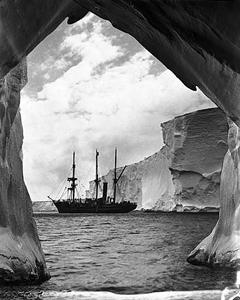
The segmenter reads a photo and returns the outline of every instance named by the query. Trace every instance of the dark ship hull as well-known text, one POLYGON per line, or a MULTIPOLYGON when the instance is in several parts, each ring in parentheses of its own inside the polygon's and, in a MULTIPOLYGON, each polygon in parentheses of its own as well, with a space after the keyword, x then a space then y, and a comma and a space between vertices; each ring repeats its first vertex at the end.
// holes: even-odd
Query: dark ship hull
POLYGON ((137 205, 136 203, 132 203, 127 201, 124 201, 120 203, 108 203, 96 204, 96 201, 91 200, 86 203, 75 201, 74 202, 65 200, 61 200, 59 201, 53 201, 53 202, 57 208, 59 213, 127 213, 136 209, 137 205))

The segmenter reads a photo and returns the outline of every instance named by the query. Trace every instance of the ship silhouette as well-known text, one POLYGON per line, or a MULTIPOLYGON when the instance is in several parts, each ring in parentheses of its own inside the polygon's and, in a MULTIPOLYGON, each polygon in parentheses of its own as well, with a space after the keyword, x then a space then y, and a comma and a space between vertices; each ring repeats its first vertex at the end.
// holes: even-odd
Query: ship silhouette
POLYGON ((76 169, 75 158, 75 152, 73 152, 72 171, 72 176, 67 178, 67 180, 70 184, 70 187, 67 188, 67 195, 64 199, 64 195, 59 199, 52 199, 49 195, 48 198, 52 200, 57 209, 59 213, 127 213, 134 210, 137 206, 137 204, 129 201, 116 202, 116 192, 117 184, 123 173, 126 167, 125 166, 117 178, 117 149, 115 149, 115 163, 114 168, 113 191, 113 197, 108 196, 108 182, 103 182, 103 188, 102 197, 98 197, 99 185, 100 181, 98 173, 98 159, 99 153, 96 149, 96 176, 94 181, 95 183, 95 197, 89 198, 81 198, 77 196, 77 178, 75 174, 76 169))

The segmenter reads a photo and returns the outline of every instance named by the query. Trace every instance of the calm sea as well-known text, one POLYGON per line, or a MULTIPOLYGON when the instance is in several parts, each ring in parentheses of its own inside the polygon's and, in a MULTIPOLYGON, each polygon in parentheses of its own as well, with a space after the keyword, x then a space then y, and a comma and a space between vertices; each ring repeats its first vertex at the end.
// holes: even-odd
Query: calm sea
POLYGON ((200 241, 210 233, 217 220, 217 214, 187 214, 153 213, 133 212, 128 214, 98 215, 91 214, 87 215, 39 215, 35 217, 43 249, 45 253, 46 259, 52 278, 38 288, 39 291, 54 290, 59 291, 66 290, 73 290, 108 291, 125 294, 150 292, 170 290, 193 290, 222 289, 226 286, 233 284, 236 275, 226 270, 216 270, 204 267, 192 266, 186 262, 187 256, 200 241))

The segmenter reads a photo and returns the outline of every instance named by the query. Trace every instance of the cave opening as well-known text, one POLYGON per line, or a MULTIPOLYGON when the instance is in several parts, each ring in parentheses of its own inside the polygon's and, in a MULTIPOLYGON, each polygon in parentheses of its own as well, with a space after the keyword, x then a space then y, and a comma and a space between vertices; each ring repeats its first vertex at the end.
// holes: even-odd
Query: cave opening
MULTIPOLYGON (((71 26, 64 23, 34 50, 28 57, 28 83, 22 91, 21 110, 23 125, 25 129, 24 137, 24 176, 33 201, 41 200, 64 178, 67 164, 70 160, 72 151, 76 149, 80 157, 78 161, 81 168, 81 177, 87 184, 93 177, 94 160, 89 154, 94 153, 96 147, 102 151, 103 175, 112 167, 111 154, 113 148, 117 145, 122 153, 122 164, 131 164, 157 152, 162 146, 160 123, 179 115, 201 109, 213 107, 212 102, 199 91, 195 92, 189 90, 164 66, 130 36, 116 29, 108 22, 92 14, 88 14, 85 18, 71 26)), ((44 224, 40 223, 40 229, 44 224)))

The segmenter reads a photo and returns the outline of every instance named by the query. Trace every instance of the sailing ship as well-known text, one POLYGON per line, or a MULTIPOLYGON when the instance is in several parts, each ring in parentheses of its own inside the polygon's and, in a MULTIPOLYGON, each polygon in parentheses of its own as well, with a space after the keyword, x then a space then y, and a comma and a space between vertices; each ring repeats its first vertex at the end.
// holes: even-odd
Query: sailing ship
POLYGON ((117 149, 115 149, 115 163, 114 168, 113 191, 113 197, 108 196, 108 183, 103 181, 103 188, 102 197, 98 197, 100 179, 98 173, 98 159, 99 153, 96 149, 96 176, 94 181, 95 183, 95 197, 83 199, 79 197, 76 197, 77 187, 77 178, 75 174, 76 167, 75 160, 75 152, 73 152, 72 172, 72 176, 67 179, 68 182, 70 182, 70 187, 67 189, 68 193, 66 198, 60 198, 59 200, 55 200, 48 196, 48 198, 52 200, 57 209, 59 213, 127 213, 134 210, 137 206, 137 204, 129 201, 125 201, 117 202, 116 199, 117 184, 123 173, 126 167, 125 166, 117 178, 117 149))

